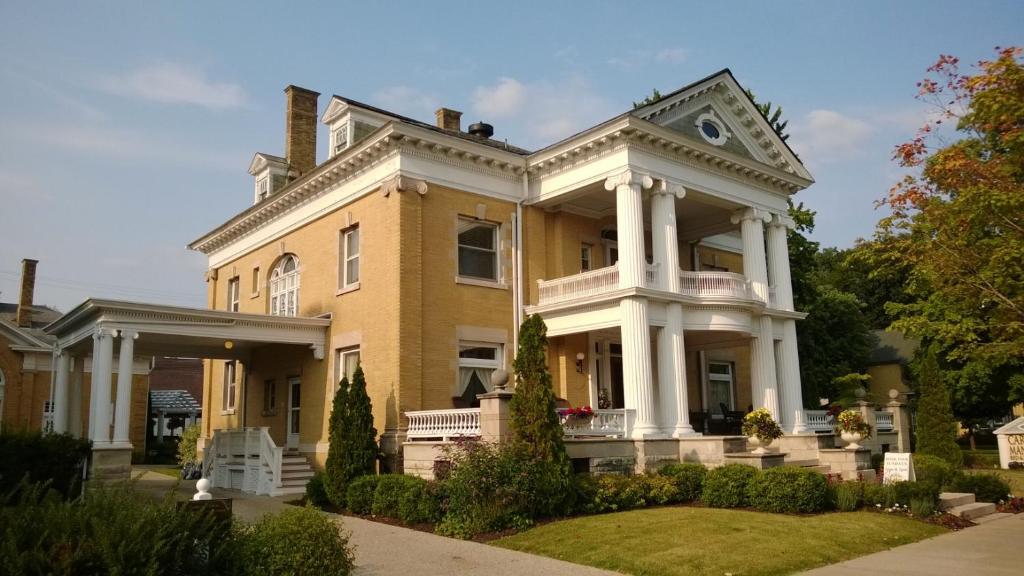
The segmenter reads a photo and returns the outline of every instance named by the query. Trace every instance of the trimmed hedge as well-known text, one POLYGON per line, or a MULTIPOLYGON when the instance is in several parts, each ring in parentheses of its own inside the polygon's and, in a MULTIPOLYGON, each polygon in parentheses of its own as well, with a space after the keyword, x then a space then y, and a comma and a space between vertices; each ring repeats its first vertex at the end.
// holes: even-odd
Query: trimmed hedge
POLYGON ((312 507, 287 509, 275 515, 264 516, 260 521, 240 531, 241 551, 237 559, 241 564, 241 574, 321 574, 346 575, 351 573, 354 563, 353 555, 348 539, 348 534, 342 531, 340 526, 312 507))
POLYGON ((314 475, 306 484, 306 495, 307 501, 318 508, 322 508, 330 503, 325 486, 325 472, 318 471, 314 475))
POLYGON ((400 518, 399 506, 401 497, 415 485, 426 483, 423 479, 403 474, 386 474, 378 476, 371 512, 374 516, 381 516, 389 518, 400 518))
POLYGON ((91 441, 76 438, 68 434, 44 434, 37 432, 5 432, 0 435, 0 495, 12 492, 25 478, 30 483, 49 482, 49 487, 61 494, 65 498, 73 497, 81 487, 83 463, 91 454, 91 441))
POLYGON ((347 485, 346 496, 347 509, 353 513, 365 515, 371 513, 375 498, 375 494, 379 477, 374 475, 359 476, 347 485))
POLYGON ((962 472, 945 460, 935 456, 924 454, 914 454, 912 457, 916 479, 917 481, 930 482, 942 488, 950 486, 962 475, 962 472))
POLYGON ((745 507, 749 505, 749 499, 748 492, 750 484, 759 473, 758 469, 742 464, 728 464, 708 471, 704 480, 701 501, 706 505, 710 507, 726 508, 745 507))
POLYGON ((965 474, 958 478, 952 485, 952 489, 957 492, 966 492, 975 494, 977 501, 995 503, 1007 500, 1011 490, 1009 484, 996 474, 965 474))
POLYGON ((829 487, 825 476, 813 470, 790 466, 782 466, 765 470, 751 478, 748 487, 747 494, 750 505, 762 511, 781 513, 813 513, 823 511, 829 507, 830 501, 829 487))
POLYGON ((411 484, 405 492, 399 497, 399 518, 407 524, 436 523, 442 519, 442 505, 444 498, 440 485, 435 482, 423 481, 411 484))
POLYGON ((664 466, 658 474, 671 478, 678 490, 674 502, 692 502, 700 499, 705 478, 708 471, 704 464, 694 463, 680 463, 664 466))

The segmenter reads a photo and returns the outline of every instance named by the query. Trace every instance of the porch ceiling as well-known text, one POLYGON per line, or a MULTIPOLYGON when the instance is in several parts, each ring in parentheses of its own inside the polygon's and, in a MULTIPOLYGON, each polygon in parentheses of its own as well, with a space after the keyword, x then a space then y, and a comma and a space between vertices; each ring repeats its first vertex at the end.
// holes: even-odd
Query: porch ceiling
POLYGON ((274 316, 109 300, 89 299, 45 328, 46 332, 56 337, 59 347, 76 355, 88 355, 92 349, 92 335, 97 329, 132 330, 139 334, 134 347, 135 356, 169 356, 220 359, 247 359, 254 350, 267 345, 292 345, 311 349, 315 357, 323 359, 330 318, 306 318, 274 316))

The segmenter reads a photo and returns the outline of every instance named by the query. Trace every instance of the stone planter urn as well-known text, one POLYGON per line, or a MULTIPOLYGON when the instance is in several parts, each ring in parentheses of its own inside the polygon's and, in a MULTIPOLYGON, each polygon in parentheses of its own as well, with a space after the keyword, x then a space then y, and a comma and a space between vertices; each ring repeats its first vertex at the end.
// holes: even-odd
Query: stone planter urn
POLYGON ((767 453, 767 448, 772 442, 773 440, 763 441, 756 436, 748 436, 748 445, 753 448, 750 453, 757 454, 763 454, 767 453))
POLYGON ((848 443, 845 448, 848 450, 856 450, 860 448, 859 442, 863 439, 862 435, 858 432, 841 431, 841 438, 848 443))

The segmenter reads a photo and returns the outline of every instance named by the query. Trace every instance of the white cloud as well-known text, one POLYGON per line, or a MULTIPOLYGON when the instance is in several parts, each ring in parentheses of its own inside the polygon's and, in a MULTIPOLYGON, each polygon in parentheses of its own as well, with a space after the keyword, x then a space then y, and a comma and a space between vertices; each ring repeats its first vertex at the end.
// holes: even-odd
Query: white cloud
POLYGON ((423 92, 415 88, 403 84, 382 89, 373 95, 373 102, 385 109, 419 119, 430 117, 440 105, 440 99, 433 94, 423 92))
POLYGON ((573 75, 554 81, 524 82, 514 78, 501 77, 492 85, 476 87, 471 98, 471 107, 484 121, 503 120, 494 124, 499 137, 508 137, 513 143, 530 147, 545 146, 611 117, 616 111, 614 106, 581 75, 573 75))
POLYGON ((139 69, 123 75, 111 76, 101 80, 100 88, 109 93, 169 104, 188 104, 213 109, 229 109, 242 107, 247 104, 248 99, 242 87, 236 84, 209 79, 204 71, 172 63, 161 63, 139 69))
POLYGON ((836 111, 819 109, 810 112, 798 121, 793 123, 791 130, 793 146, 802 159, 814 164, 824 164, 843 161, 858 157, 863 153, 865 145, 876 130, 863 120, 842 114, 836 111))

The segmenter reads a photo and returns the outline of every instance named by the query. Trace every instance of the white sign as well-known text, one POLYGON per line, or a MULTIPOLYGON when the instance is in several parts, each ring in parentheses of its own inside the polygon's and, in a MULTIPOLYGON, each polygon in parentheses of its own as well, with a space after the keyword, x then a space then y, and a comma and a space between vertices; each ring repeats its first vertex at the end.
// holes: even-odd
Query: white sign
POLYGON ((911 455, 910 453, 901 453, 887 452, 884 456, 883 484, 888 484, 900 481, 916 481, 911 455))
POLYGON ((1011 465, 1018 466, 1024 465, 1024 417, 1021 417, 995 430, 1000 454, 1000 466, 1005 469, 1010 467, 1011 465))

